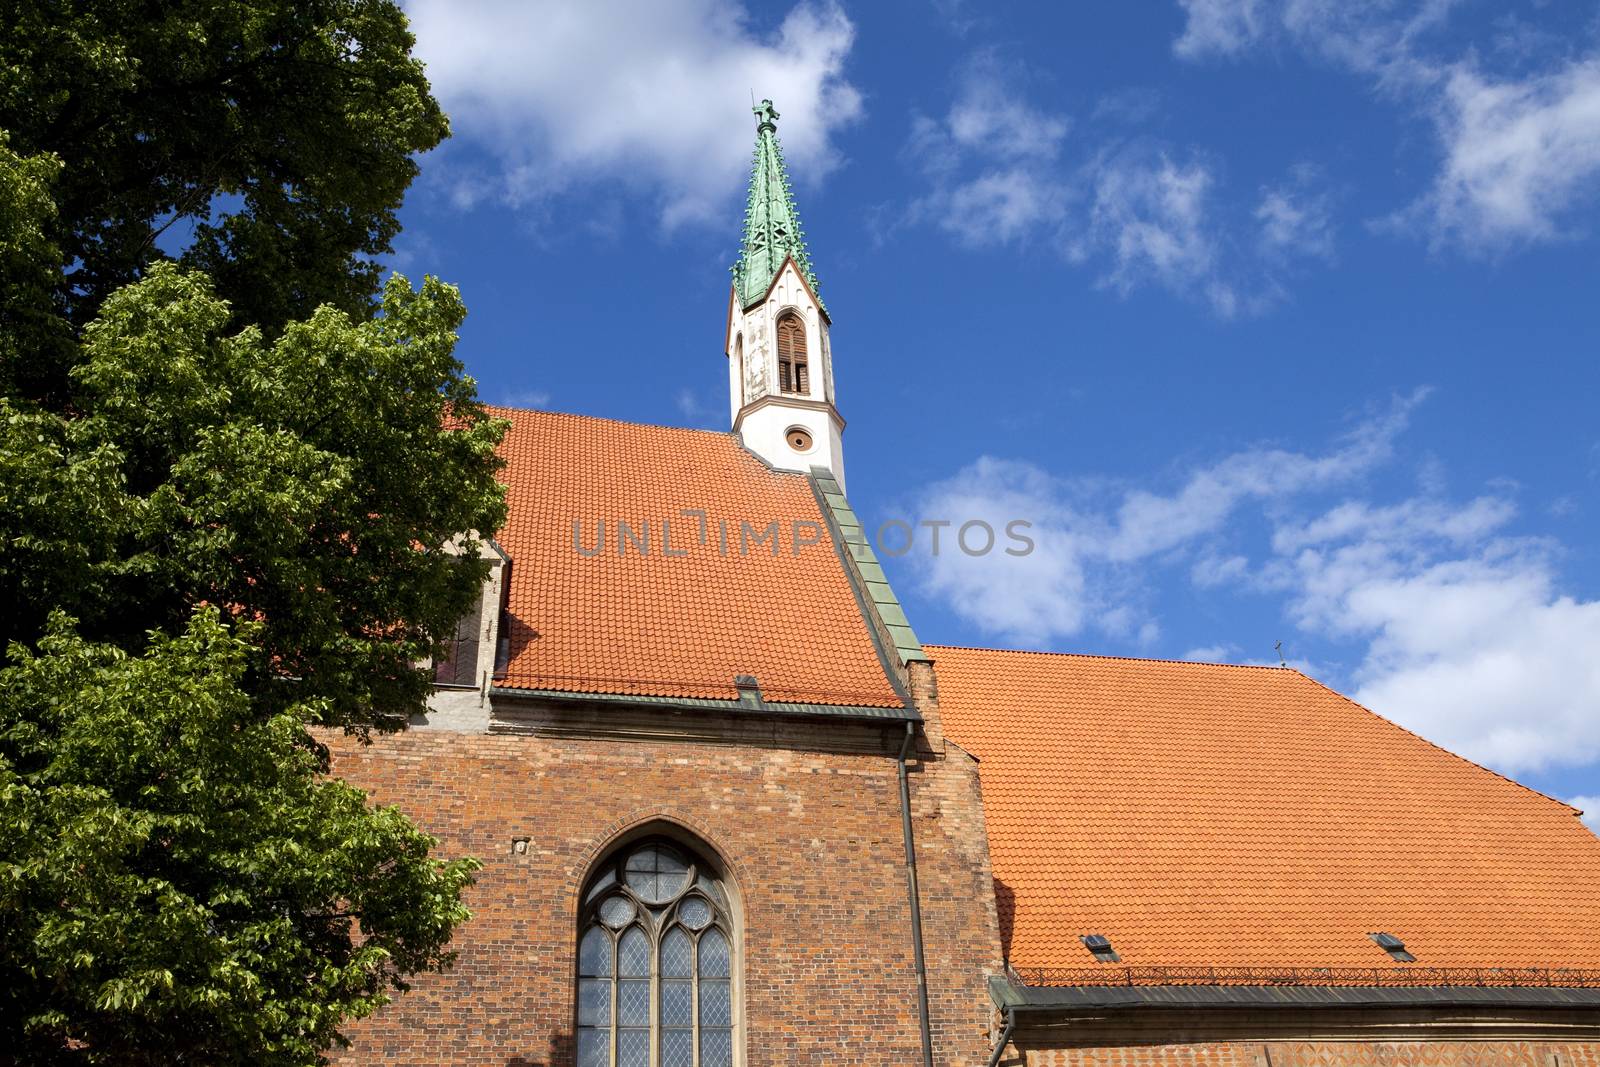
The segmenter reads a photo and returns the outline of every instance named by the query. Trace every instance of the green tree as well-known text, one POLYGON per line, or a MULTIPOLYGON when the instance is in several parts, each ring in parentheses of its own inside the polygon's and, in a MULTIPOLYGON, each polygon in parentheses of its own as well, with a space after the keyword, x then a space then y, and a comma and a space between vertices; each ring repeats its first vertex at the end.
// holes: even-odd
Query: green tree
POLYGON ((63 167, 53 189, 58 210, 47 234, 74 269, 62 274, 57 292, 63 310, 78 327, 92 320, 103 300, 163 256, 155 240, 164 229, 196 223, 184 265, 209 272, 238 322, 254 323, 269 335, 326 303, 364 317, 378 278, 378 262, 400 227, 395 214, 417 169, 413 154, 433 147, 449 133, 446 119, 430 92, 401 9, 385 0, 0 0, 0 122, 20 155, 52 154, 63 167))
POLYGON ((453 350, 464 307, 452 286, 375 280, 414 161, 446 132, 397 5, 379 0, 257 3, 0 3, 0 605, 0 881, 0 1047, 31 1063, 315 1063, 345 1020, 371 1012, 412 973, 445 965, 472 863, 432 857, 433 842, 402 816, 331 780, 312 725, 364 732, 401 728, 429 692, 424 663, 478 594, 484 573, 472 538, 491 535, 505 517, 494 449, 504 426, 488 417, 453 350), (175 263, 157 248, 162 227, 188 216, 195 234, 175 263))
POLYGON ((57 614, 35 653, 14 646, 12 666, 0 673, 0 733, 7 758, 0 760, 0 932, 7 972, 0 986, 6 1056, 19 1063, 198 1064, 304 1064, 317 1062, 345 1016, 367 1014, 411 973, 446 963, 449 932, 467 917, 459 896, 475 865, 470 861, 440 863, 429 856, 433 842, 393 808, 369 808, 361 791, 324 777, 304 727, 321 709, 297 704, 263 719, 245 681, 256 654, 249 627, 227 627, 215 610, 201 610, 178 638, 156 634, 141 657, 81 640, 57 614))

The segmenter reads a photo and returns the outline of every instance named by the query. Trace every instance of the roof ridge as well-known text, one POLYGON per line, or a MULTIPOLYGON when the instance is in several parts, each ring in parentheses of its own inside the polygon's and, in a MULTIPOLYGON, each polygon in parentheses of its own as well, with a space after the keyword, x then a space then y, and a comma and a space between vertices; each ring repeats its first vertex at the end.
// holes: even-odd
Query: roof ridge
POLYGON ((1065 658, 1102 660, 1122 662, 1156 663, 1200 667, 1213 667, 1250 670, 1299 672, 1296 668, 1266 664, 1239 664, 1157 657, 1124 656, 1100 653, 1083 653, 1046 650, 993 648, 980 646, 940 644, 936 643, 924 643, 924 649, 934 650, 942 648, 957 651, 990 652, 1028 656, 1049 656, 1065 658))
POLYGON ((730 438, 736 438, 732 431, 722 430, 711 430, 692 427, 675 426, 573 412, 513 405, 484 403, 482 407, 491 412, 505 412, 541 415, 644 428, 730 438))
POLYGON ((1449 749, 1439 744, 1379 713, 1328 685, 1296 668, 1287 668, 1354 707, 1394 728, 1411 736, 1447 756, 1477 769, 1581 816, 1583 811, 1574 806, 1449 749))
POLYGON ((1034 650, 988 648, 976 646, 944 645, 925 643, 924 648, 932 652, 942 649, 957 651, 988 652, 1026 656, 1048 656, 1064 658, 1169 664, 1173 665, 1289 672, 1302 678, 1365 713, 1415 738, 1437 751, 1581 816, 1581 809, 1449 749, 1375 711, 1296 667, 1253 664, 1232 664, 1187 660, 1034 650))

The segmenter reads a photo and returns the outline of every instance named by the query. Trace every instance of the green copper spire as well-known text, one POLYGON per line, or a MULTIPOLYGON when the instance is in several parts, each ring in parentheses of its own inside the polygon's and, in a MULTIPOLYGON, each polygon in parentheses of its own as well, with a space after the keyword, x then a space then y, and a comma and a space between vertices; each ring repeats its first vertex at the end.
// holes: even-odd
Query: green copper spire
POLYGON ((762 298, 787 257, 792 256, 815 294, 818 289, 818 281, 809 259, 776 132, 778 113, 770 100, 764 100, 752 110, 758 119, 757 138, 744 223, 741 257, 732 268, 735 290, 741 307, 746 307, 762 298))

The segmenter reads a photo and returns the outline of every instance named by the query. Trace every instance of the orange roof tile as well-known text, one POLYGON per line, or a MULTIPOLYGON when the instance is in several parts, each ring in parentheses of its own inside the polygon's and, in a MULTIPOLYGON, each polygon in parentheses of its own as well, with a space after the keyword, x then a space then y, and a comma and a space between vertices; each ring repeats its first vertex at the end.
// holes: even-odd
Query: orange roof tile
POLYGON ((502 687, 692 698, 735 699, 734 676, 754 675, 768 701, 883 707, 903 704, 890 685, 807 476, 770 470, 729 434, 634 424, 573 415, 489 408, 512 424, 501 446, 510 517, 496 539, 512 560, 509 606, 510 657, 502 687), (740 555, 740 521, 758 533, 778 522, 778 554, 753 542, 750 554, 740 555), (618 522, 649 529, 649 555, 632 547, 619 556, 618 522), (604 551, 588 558, 574 548, 575 520, 585 549, 595 548, 598 524, 605 525, 604 551), (687 554, 671 558, 662 553, 662 520, 671 522, 671 547, 687 554), (820 537, 820 543, 794 550, 796 521, 802 538, 820 537), (706 513, 706 537, 700 542, 700 522, 690 511, 706 513), (719 551, 724 523, 730 550, 719 551))
POLYGON ((946 735, 978 758, 1003 937, 1009 960, 1016 968, 1099 968, 1079 935, 1105 934, 1128 966, 1393 968, 1594 967, 1600 964, 1600 839, 1583 827, 1573 809, 1440 749, 1293 670, 927 646, 935 661, 946 735), (1391 932, 1418 958, 1413 965, 1395 963, 1366 935, 1391 932))

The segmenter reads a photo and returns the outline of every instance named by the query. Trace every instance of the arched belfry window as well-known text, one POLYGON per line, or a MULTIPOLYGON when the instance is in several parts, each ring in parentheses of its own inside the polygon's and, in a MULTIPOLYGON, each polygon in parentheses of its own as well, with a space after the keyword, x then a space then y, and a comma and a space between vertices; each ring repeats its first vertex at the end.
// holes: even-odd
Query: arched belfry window
POLYGON ((799 316, 791 312, 780 317, 776 325, 780 388, 785 393, 804 394, 808 393, 808 369, 805 325, 799 316))
POLYGON ((585 886, 579 924, 577 1038, 577 1067, 734 1067, 735 932, 728 894, 713 868, 694 852, 667 838, 651 837, 623 846, 601 864, 585 886))

